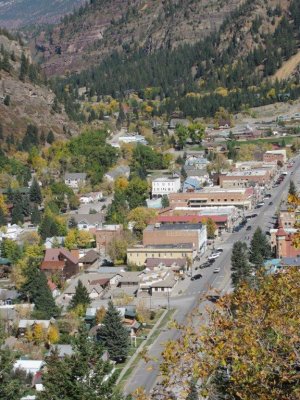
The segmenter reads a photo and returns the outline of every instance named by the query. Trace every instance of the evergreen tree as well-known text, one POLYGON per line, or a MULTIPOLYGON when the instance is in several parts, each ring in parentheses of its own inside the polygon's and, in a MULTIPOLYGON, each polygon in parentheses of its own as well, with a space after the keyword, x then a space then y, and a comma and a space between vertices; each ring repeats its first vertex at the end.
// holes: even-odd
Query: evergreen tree
POLYGON ((3 132, 3 126, 0 122, 0 140, 3 140, 4 139, 3 132))
POLYGON ((0 399, 18 400, 24 396, 26 391, 26 388, 21 374, 17 374, 13 372, 13 365, 17 358, 17 353, 10 350, 7 346, 3 346, 5 337, 3 328, 0 323, 0 380, 0 399))
POLYGON ((49 319, 58 315, 59 312, 54 300, 50 289, 48 286, 46 275, 38 268, 32 266, 25 271, 25 275, 26 281, 21 287, 20 291, 24 299, 28 299, 35 304, 35 317, 41 319, 49 319))
POLYGON ((29 63, 27 58, 24 53, 22 53, 21 58, 20 70, 19 79, 22 81, 24 81, 26 76, 28 72, 29 63))
POLYGON ((125 360, 128 354, 129 348, 129 334, 127 330, 123 325, 121 316, 118 310, 114 306, 110 300, 106 314, 98 331, 97 337, 101 344, 108 350, 110 358, 118 362, 125 360))
POLYGON ((297 195, 297 191, 296 186, 293 180, 290 181, 289 190, 289 194, 295 196, 297 195))
POLYGON ((232 282, 235 288, 241 283, 245 281, 249 280, 251 271, 248 258, 248 248, 245 242, 238 241, 234 243, 232 253, 231 260, 231 264, 232 268, 231 269, 232 273, 231 274, 232 282))
POLYGON ((184 166, 182 166, 181 171, 181 175, 184 181, 185 180, 187 179, 187 174, 185 170, 184 166))
POLYGON ((255 232, 252 238, 251 242, 250 251, 250 255, 249 259, 251 263, 255 265, 257 268, 262 267, 263 261, 269 257, 271 256, 271 250, 270 245, 266 236, 262 231, 260 227, 258 227, 255 232))
POLYGON ((22 203, 18 203, 14 205, 12 212, 12 224, 22 224, 24 223, 24 219, 22 203))
POLYGON ((40 187, 38 182, 36 178, 34 178, 31 185, 30 190, 30 201, 37 204, 41 204, 42 202, 42 195, 40 187))
POLYGON ((6 225, 6 217, 4 212, 2 208, 0 208, 0 226, 2 226, 6 225))
POLYGON ((55 350, 51 352, 50 356, 46 358, 46 364, 45 373, 43 373, 43 384, 46 389, 38 394, 37 400, 61 399, 84 400, 123 400, 122 396, 116 392, 114 386, 116 378, 115 374, 111 374, 113 366, 110 362, 101 360, 103 352, 98 343, 88 338, 87 331, 81 326, 73 344, 73 349, 74 353, 70 356, 66 356, 62 358, 58 356, 58 352, 55 350))
POLYGON ((4 105, 9 106, 10 106, 10 104, 11 100, 9 95, 6 95, 4 99, 4 105))
POLYGON ((161 203, 163 208, 165 208, 169 207, 170 203, 169 202, 168 196, 167 195, 163 195, 162 198, 161 203))
POLYGON ((54 142, 55 138, 53 133, 51 129, 48 133, 46 140, 48 144, 52 144, 54 142))
POLYGON ((35 204, 32 209, 31 214, 31 223, 34 225, 39 225, 41 221, 41 214, 39 210, 37 205, 35 204))
POLYGON ((86 308, 91 302, 88 292, 86 288, 83 284, 81 280, 79 280, 75 290, 75 293, 71 300, 70 305, 69 304, 70 309, 74 309, 78 306, 81 305, 85 307, 86 308))

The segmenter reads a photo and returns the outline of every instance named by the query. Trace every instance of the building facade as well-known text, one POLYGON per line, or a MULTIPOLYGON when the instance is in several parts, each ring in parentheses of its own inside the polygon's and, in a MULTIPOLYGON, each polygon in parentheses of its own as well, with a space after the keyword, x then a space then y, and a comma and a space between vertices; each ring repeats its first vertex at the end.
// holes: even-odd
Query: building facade
POLYGON ((181 188, 181 184, 180 177, 176 176, 177 177, 164 177, 158 178, 152 181, 152 195, 155 196, 159 196, 168 195, 171 193, 175 193, 179 192, 181 188))

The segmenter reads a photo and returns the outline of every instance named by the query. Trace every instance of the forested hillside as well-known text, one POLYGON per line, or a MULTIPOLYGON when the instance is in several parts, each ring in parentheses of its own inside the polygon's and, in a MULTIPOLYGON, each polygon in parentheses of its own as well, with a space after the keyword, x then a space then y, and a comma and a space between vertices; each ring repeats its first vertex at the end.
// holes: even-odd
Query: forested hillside
POLYGON ((143 47, 134 51, 114 52, 97 66, 61 81, 56 81, 54 86, 59 98, 66 103, 78 97, 78 88, 87 87, 91 96, 96 95, 100 96, 109 94, 121 98, 131 91, 137 91, 141 97, 145 97, 145 90, 151 88, 152 98, 160 101, 152 104, 154 114, 171 113, 178 108, 184 115, 194 117, 213 115, 222 106, 233 112, 247 106, 258 106, 277 101, 284 101, 298 97, 300 93, 299 77, 296 72, 289 82, 269 82, 269 78, 281 67, 282 63, 297 53, 300 39, 300 2, 296 0, 280 2, 271 0, 247 0, 226 19, 218 32, 193 44, 183 44, 173 49, 160 49, 148 53, 143 47), (69 94, 64 90, 67 83, 69 94))
POLYGON ((0 30, 0 136, 1 148, 8 150, 13 149, 26 150, 30 143, 33 145, 43 144, 48 140, 49 143, 59 136, 71 135, 77 132, 77 128, 75 124, 71 122, 61 106, 57 102, 55 95, 46 85, 43 75, 40 71, 39 67, 31 62, 30 53, 23 44, 20 38, 14 37, 5 30, 0 30))
POLYGON ((133 0, 129 1, 119 0, 90 0, 87 4, 71 15, 65 16, 60 24, 48 32, 42 32, 34 41, 36 56, 43 62, 43 67, 48 75, 61 74, 68 72, 79 71, 102 61, 104 57, 114 51, 121 52, 128 56, 133 54, 140 49, 147 54, 151 54, 160 49, 173 49, 184 43, 192 44, 196 42, 219 28, 222 23, 238 5, 243 4, 246 0, 170 0, 166 1, 158 0, 133 0))

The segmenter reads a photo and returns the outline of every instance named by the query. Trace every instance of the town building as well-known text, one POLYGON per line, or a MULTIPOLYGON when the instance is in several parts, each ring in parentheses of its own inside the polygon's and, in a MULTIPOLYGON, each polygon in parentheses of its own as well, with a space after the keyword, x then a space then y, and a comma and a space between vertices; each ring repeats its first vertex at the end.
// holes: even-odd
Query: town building
POLYGON ((47 276, 50 280, 52 276, 55 275, 59 276, 63 280, 68 279, 79 272, 78 257, 77 258, 74 252, 73 255, 70 251, 64 248, 55 248, 51 249, 46 249, 44 259, 41 265, 41 269, 47 276))
POLYGON ((201 191, 197 192, 175 193, 169 195, 169 203, 172 208, 177 207, 185 207, 196 208, 204 206, 228 206, 226 205, 234 206, 241 208, 245 210, 251 210, 253 203, 253 188, 245 188, 227 189, 221 188, 216 186, 216 187, 203 188, 201 191))
POLYGON ((264 155, 263 156, 263 161, 267 163, 278 164, 276 163, 281 162, 283 165, 287 160, 286 150, 282 149, 280 150, 274 150, 266 151, 264 155))
POLYGON ((80 270, 85 270, 88 268, 89 268, 95 264, 100 258, 100 256, 98 252, 92 249, 91 248, 85 255, 79 259, 79 266, 80 270))
POLYGON ((176 176, 172 176, 174 177, 161 177, 153 180, 152 183, 152 196, 159 196, 168 195, 171 193, 175 193, 179 192, 181 188, 181 184, 180 177, 176 176))
POLYGON ((147 260, 155 258, 166 259, 175 259, 184 258, 191 261, 193 260, 197 253, 196 249, 194 248, 192 243, 184 243, 186 244, 170 245, 154 245, 148 246, 138 245, 127 249, 127 264, 130 265, 142 266, 146 265, 147 260))
POLYGON ((118 140, 120 145, 123 143, 127 144, 129 143, 133 144, 137 144, 139 143, 145 145, 149 144, 148 143, 146 139, 141 135, 135 134, 136 135, 120 136, 118 140))
POLYGON ((79 187, 84 186, 86 182, 87 173, 66 173, 65 175, 65 179, 64 181, 67 186, 73 189, 79 189, 79 187))
POLYGON ((94 228, 96 229, 101 227, 104 221, 104 217, 102 213, 88 214, 78 214, 74 213, 76 214, 70 214, 69 222, 71 218, 75 220, 77 224, 77 228, 80 230, 89 230, 94 228))
POLYGON ((112 240, 120 238, 123 232, 123 226, 121 225, 115 224, 117 225, 110 224, 112 225, 102 225, 95 229, 92 229, 89 231, 95 235, 97 250, 101 252, 105 252, 106 254, 109 245, 112 240))
POLYGON ((157 223, 153 225, 149 225, 144 229, 143 234, 143 246, 156 245, 179 245, 183 243, 191 243, 196 250, 201 253, 205 252, 207 245, 207 233, 206 226, 200 223, 192 224, 177 223, 171 224, 163 224, 157 223))
POLYGON ((253 169, 251 170, 241 171, 237 171, 229 172, 225 174, 221 174, 219 177, 220 186, 223 188, 231 188, 240 187, 244 188, 256 185, 264 186, 268 183, 270 183, 271 177, 269 169, 253 169))
POLYGON ((113 182, 117 179, 121 177, 129 178, 130 172, 130 167, 126 165, 120 165, 113 168, 105 174, 105 177, 108 181, 113 182))
POLYGON ((294 238, 295 234, 293 233, 289 233, 281 226, 277 229, 276 236, 276 256, 277 258, 288 257, 300 257, 300 249, 295 247, 294 242, 294 238))

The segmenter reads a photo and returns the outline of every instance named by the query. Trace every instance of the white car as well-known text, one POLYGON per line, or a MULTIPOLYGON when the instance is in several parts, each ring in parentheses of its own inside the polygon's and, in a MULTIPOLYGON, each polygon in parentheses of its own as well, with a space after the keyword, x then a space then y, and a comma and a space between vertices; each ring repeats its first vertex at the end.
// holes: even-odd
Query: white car
POLYGON ((213 273, 219 273, 221 269, 219 268, 215 268, 213 271, 213 273))
POLYGON ((218 253, 212 253, 210 257, 208 258, 209 260, 218 258, 220 255, 219 251, 218 253))

